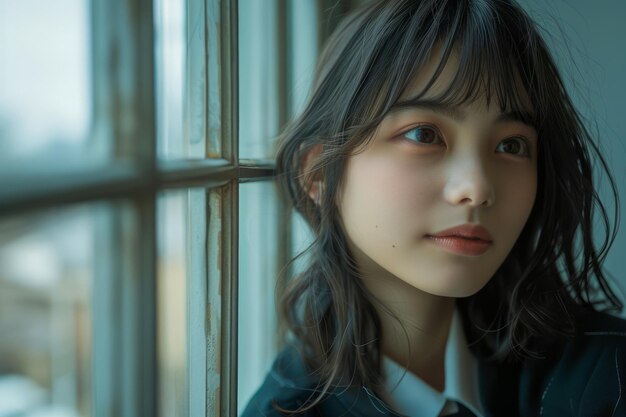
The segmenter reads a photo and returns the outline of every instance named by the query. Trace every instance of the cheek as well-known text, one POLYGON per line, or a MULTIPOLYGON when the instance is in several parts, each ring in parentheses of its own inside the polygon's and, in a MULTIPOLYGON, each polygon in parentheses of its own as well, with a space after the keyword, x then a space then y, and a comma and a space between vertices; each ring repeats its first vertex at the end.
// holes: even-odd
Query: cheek
POLYGON ((342 193, 342 200, 346 206, 352 205, 357 202, 363 205, 371 204, 381 208, 385 207, 402 211, 407 210, 417 215, 416 211, 425 204, 429 204, 435 201, 433 197, 437 192, 437 181, 431 170, 416 165, 414 161, 400 161, 396 159, 369 157, 365 155, 357 155, 352 158, 345 171, 342 193))
POLYGON ((431 170, 409 163, 388 158, 367 157, 366 155, 357 155, 351 160, 346 169, 342 198, 342 207, 347 219, 358 219, 366 216, 373 217, 390 226, 397 222, 405 226, 411 223, 411 219, 417 219, 424 209, 436 201, 435 195, 437 194, 436 181, 431 170))

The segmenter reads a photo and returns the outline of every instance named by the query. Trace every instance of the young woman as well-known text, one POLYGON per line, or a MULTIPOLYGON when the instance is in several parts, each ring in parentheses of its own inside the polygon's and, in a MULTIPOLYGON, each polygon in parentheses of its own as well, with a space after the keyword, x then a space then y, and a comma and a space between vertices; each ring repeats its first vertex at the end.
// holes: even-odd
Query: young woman
POLYGON ((370 416, 611 416, 626 415, 626 324, 606 311, 620 312, 622 305, 606 282, 601 266, 614 233, 592 183, 592 154, 606 171, 606 166, 568 96, 553 61, 533 22, 513 0, 391 0, 371 2, 345 19, 329 41, 323 53, 314 89, 304 113, 285 131, 277 159, 279 178, 296 208, 303 214, 315 234, 307 270, 282 282, 281 306, 291 337, 243 415, 370 416), (592 236, 594 207, 605 224, 606 239, 598 248, 592 236))

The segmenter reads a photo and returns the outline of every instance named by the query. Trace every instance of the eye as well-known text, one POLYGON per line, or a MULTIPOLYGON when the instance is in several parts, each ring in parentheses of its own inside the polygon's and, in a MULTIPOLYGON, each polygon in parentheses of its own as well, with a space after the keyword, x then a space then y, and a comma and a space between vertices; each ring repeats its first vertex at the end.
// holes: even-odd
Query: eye
POLYGON ((508 138, 499 143, 496 149, 497 152, 501 152, 524 157, 530 157, 529 147, 528 143, 526 139, 521 137, 514 137, 512 138, 508 138))
POLYGON ((406 132, 401 135, 404 139, 410 142, 420 145, 434 145, 445 144, 438 130, 434 126, 426 125, 420 125, 406 132))

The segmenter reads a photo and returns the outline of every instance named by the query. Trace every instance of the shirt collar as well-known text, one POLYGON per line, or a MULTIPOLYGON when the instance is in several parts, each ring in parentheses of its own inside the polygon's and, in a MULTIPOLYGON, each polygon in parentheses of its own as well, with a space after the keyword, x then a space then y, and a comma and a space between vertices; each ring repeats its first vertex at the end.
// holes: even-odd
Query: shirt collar
POLYGON ((459 312, 455 308, 449 332, 444 359, 446 384, 444 392, 438 392, 416 376, 388 357, 383 357, 383 370, 386 377, 385 385, 392 406, 399 412, 408 416, 436 417, 454 410, 456 406, 447 402, 447 400, 454 400, 462 403, 478 417, 483 417, 484 413, 479 399, 478 378, 478 363, 468 347, 462 326, 459 312))

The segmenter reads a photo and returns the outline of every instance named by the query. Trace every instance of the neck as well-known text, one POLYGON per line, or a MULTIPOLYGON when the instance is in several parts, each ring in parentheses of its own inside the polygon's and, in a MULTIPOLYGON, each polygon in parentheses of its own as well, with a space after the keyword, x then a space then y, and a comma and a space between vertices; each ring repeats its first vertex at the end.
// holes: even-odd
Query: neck
POLYGON ((424 292, 410 285, 379 267, 377 268, 364 268, 363 281, 368 290, 376 297, 375 305, 381 321, 382 331, 381 349, 383 354, 389 357, 438 391, 445 389, 445 370, 444 363, 447 340, 456 302, 455 298, 435 295, 424 292))
POLYGON ((378 310, 382 326, 382 341, 381 345, 382 353, 402 366, 438 391, 442 391, 445 387, 445 354, 449 331, 455 304, 455 299, 427 295, 416 289, 412 288, 396 294, 393 298, 386 300, 381 300, 387 309, 381 306, 378 310))

